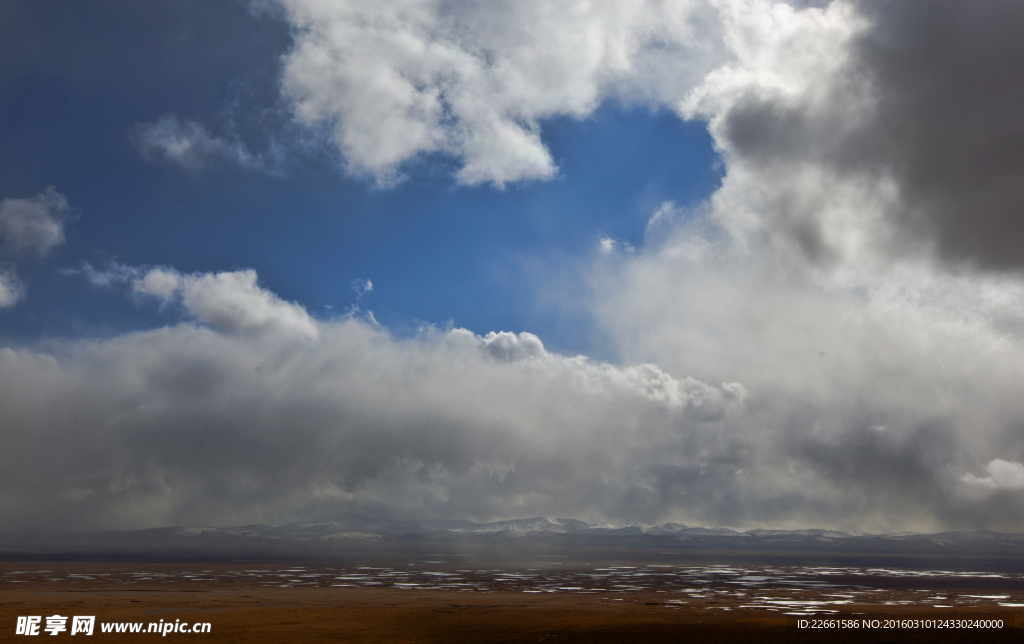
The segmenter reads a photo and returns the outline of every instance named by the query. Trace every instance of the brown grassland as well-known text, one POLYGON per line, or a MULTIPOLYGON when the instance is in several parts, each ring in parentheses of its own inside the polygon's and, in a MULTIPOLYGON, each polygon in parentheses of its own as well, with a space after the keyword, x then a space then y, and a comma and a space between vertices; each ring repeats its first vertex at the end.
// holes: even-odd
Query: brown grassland
MULTIPOLYGON (((161 635, 100 633, 100 622, 141 622, 172 621, 212 623, 211 634, 170 633, 166 637, 175 640, 222 642, 471 643, 512 643, 545 642, 551 644, 631 642, 925 642, 1020 642, 1024 636, 1024 611, 1018 608, 962 608, 944 613, 930 606, 912 610, 907 606, 848 604, 835 617, 877 617, 916 616, 969 618, 994 617, 1005 621, 1003 630, 870 630, 816 631, 796 629, 795 618, 742 607, 740 600, 694 600, 678 608, 665 602, 665 594, 638 592, 610 596, 606 593, 462 592, 392 588, 270 587, 240 580, 229 584, 182 581, 143 582, 127 587, 99 579, 68 583, 33 576, 26 581, 4 583, 0 589, 0 641, 20 641, 25 638, 14 635, 18 615, 96 615, 95 638, 103 641, 150 642, 161 635)), ((92 574, 113 568, 123 570, 133 564, 32 562, 29 568, 92 574)), ((217 564, 162 564, 167 570, 208 569, 217 564)), ((0 562, 0 571, 26 569, 26 563, 0 562)), ((998 592, 1000 588, 973 588, 971 592, 998 592)), ((160 568, 146 563, 146 569, 160 568)))

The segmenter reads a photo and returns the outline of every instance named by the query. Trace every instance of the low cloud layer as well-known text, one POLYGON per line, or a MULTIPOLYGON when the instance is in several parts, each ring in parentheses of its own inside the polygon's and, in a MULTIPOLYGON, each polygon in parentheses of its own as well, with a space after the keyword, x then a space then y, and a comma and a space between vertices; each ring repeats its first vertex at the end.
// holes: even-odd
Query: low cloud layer
POLYGON ((53 347, 49 352, 0 350, 3 431, 10 448, 2 454, 0 511, 7 525, 47 527, 139 527, 180 523, 226 524, 277 520, 347 509, 417 516, 487 517, 544 513, 653 520, 664 516, 666 496, 696 508, 705 503, 689 486, 715 488, 721 473, 715 459, 735 448, 724 429, 743 410, 745 391, 739 384, 713 386, 669 375, 651 364, 626 368, 550 354, 532 334, 476 336, 466 330, 427 331, 413 340, 398 341, 366 323, 351 319, 319 324, 320 340, 315 346, 227 335, 188 324, 99 342, 75 342, 53 347))
POLYGON ((46 529, 275 522, 348 510, 404 517, 463 517, 484 520, 547 514, 618 523, 677 521, 690 524, 782 527, 819 526, 867 531, 958 528, 1020 529, 1019 463, 1024 457, 1016 432, 1024 413, 1019 392, 1021 347, 993 335, 985 320, 950 318, 948 309, 894 296, 865 302, 857 293, 822 295, 820 288, 789 288, 748 275, 734 282, 709 259, 679 256, 669 244, 631 259, 615 276, 632 284, 617 291, 621 326, 643 318, 646 330, 615 328, 635 357, 650 349, 657 359, 620 366, 550 353, 534 334, 425 329, 413 338, 397 339, 378 326, 352 317, 319 322, 258 286, 254 271, 185 275, 169 269, 116 268, 93 279, 183 310, 197 321, 101 341, 54 342, 32 349, 0 351, 1 429, 11 448, 0 457, 0 514, 9 525, 46 529), (690 276, 667 287, 680 270, 690 276))
MULTIPOLYGON (((3 481, 0 513, 9 525, 40 528, 142 527, 183 523, 223 525, 286 520, 348 510, 408 517, 464 517, 485 519, 546 514, 620 523, 674 521, 711 525, 796 527, 810 525, 875 531, 956 527, 1019 528, 1019 460, 1024 460, 1014 430, 1024 411, 1016 395, 1019 373, 1010 358, 1000 372, 981 377, 995 360, 956 325, 916 346, 900 347, 914 329, 890 328, 883 312, 877 320, 852 318, 830 330, 807 324, 780 335, 806 340, 791 353, 733 351, 734 361, 716 368, 750 377, 750 384, 710 380, 711 370, 693 354, 688 370, 709 372, 704 382, 648 362, 625 367, 549 353, 535 335, 426 330, 412 339, 399 339, 357 318, 316 323, 317 341, 296 342, 286 333, 249 334, 186 324, 100 341, 74 341, 31 350, 0 350, 3 432, 11 448, 0 458, 3 481), (856 354, 867 349, 859 338, 886 339, 868 359, 856 354), (996 447, 1007 461, 984 458, 996 447)), ((149 270, 139 288, 170 294, 182 288, 173 273, 167 290, 156 284, 166 275, 149 270)), ((791 294, 786 302, 805 312, 813 305, 791 294)), ((687 355, 662 337, 667 356, 687 355)), ((718 356, 731 336, 709 342, 718 356)))

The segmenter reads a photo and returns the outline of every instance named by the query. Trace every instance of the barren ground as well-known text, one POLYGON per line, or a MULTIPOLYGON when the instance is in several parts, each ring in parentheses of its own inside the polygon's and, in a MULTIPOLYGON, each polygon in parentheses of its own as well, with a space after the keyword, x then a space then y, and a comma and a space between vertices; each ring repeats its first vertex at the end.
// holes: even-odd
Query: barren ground
MULTIPOLYGON (((745 600, 716 596, 702 599, 686 596, 686 603, 672 600, 680 595, 665 591, 532 593, 499 591, 491 592, 409 589, 405 588, 275 587, 242 575, 227 581, 210 581, 200 573, 242 571, 262 564, 0 562, 4 583, 0 584, 0 641, 21 641, 14 633, 18 615, 51 616, 96 615, 96 639, 107 641, 152 641, 160 635, 100 633, 100 622, 210 622, 211 634, 169 633, 167 639, 220 642, 429 642, 462 643, 547 642, 557 644, 584 642, 738 642, 755 641, 778 642, 817 641, 844 642, 1019 642, 1024 636, 1024 608, 993 606, 939 608, 919 603, 920 592, 897 582, 880 592, 890 601, 901 598, 910 603, 861 602, 838 606, 827 618, 856 617, 998 618, 1008 625, 1003 630, 867 630, 821 631, 797 630, 793 617, 756 608, 744 608, 745 600), (123 582, 132 569, 167 573, 161 578, 123 582)), ((961 592, 982 596, 1021 591, 998 580, 961 582, 949 579, 940 590, 948 596, 961 592)), ((804 596, 811 599, 822 591, 810 588, 804 596)))

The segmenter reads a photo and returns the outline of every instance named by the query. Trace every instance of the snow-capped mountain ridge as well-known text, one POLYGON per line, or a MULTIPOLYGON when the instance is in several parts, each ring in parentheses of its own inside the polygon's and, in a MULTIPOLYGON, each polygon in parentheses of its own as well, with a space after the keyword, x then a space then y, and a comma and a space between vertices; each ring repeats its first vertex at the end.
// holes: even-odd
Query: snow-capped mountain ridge
POLYGON ((465 520, 439 519, 420 520, 412 519, 399 520, 348 513, 279 525, 252 525, 227 528, 181 527, 167 529, 182 537, 219 534, 269 539, 331 540, 342 539, 384 539, 418 537, 434 538, 543 537, 666 537, 684 541, 709 540, 727 540, 741 542, 802 542, 833 543, 872 540, 901 541, 924 540, 935 544, 989 541, 1022 536, 985 531, 926 534, 915 533, 869 534, 819 529, 784 530, 759 528, 743 531, 727 528, 712 528, 673 523, 651 525, 639 522, 622 525, 594 524, 567 518, 536 517, 481 523, 465 520))

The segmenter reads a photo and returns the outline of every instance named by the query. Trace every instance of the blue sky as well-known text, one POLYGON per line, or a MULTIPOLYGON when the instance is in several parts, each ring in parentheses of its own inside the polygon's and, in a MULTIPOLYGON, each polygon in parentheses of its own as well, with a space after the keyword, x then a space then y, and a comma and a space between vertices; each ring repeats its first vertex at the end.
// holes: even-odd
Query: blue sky
POLYGON ((586 288, 573 271, 593 258, 600 237, 642 246, 646 222, 662 201, 695 206, 718 186, 722 169, 703 122, 686 122, 669 111, 610 103, 583 119, 567 116, 543 119, 541 136, 561 170, 555 180, 518 182, 505 187, 459 185, 452 175, 452 161, 437 153, 406 164, 406 179, 390 189, 346 174, 337 155, 301 151, 273 173, 218 163, 196 170, 145 160, 131 140, 136 127, 173 111, 217 130, 235 122, 250 148, 259 149, 287 129, 276 85, 281 73, 281 56, 292 43, 285 24, 269 16, 253 16, 242 3, 183 3, 129 9, 106 3, 16 4, 16 37, 5 37, 0 112, 0 195, 27 198, 52 185, 69 200, 78 217, 68 228, 66 245, 48 261, 26 267, 27 297, 17 308, 0 312, 3 333, 11 342, 49 336, 100 336, 175 322, 174 316, 90 287, 82 277, 65 274, 87 262, 100 269, 112 261, 133 265, 168 265, 189 273, 254 267, 265 286, 322 318, 343 314, 356 303, 353 281, 372 280, 375 289, 360 301, 382 324, 400 333, 423 324, 463 326, 474 331, 531 331, 559 350, 615 357, 596 335, 582 301, 586 288))

